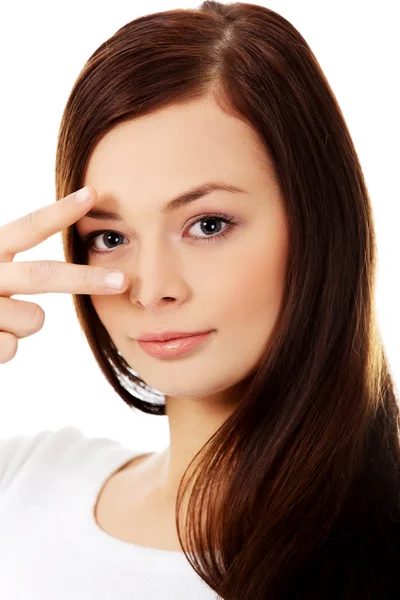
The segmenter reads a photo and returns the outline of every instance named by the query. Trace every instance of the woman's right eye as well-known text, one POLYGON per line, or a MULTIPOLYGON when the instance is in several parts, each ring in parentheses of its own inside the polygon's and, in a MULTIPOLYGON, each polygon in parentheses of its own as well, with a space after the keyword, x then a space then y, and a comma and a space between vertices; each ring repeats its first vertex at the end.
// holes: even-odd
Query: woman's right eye
MULTIPOLYGON (((97 237, 100 237, 107 233, 106 240, 111 243, 113 238, 117 238, 117 243, 119 239, 126 237, 121 234, 117 232, 110 230, 99 230, 90 233, 82 237, 82 240, 84 247, 88 253, 93 254, 110 254, 107 250, 97 250, 94 245, 97 237)), ((112 248, 108 250, 112 251, 112 248)))

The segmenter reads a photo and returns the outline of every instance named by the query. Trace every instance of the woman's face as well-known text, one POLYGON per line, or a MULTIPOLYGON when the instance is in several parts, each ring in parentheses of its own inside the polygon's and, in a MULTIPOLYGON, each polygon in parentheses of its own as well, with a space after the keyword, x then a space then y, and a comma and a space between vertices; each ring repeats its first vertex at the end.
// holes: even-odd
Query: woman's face
POLYGON ((91 295, 92 303, 115 345, 132 369, 150 386, 169 396, 178 397, 212 397, 227 401, 239 384, 255 370, 265 350, 280 310, 286 271, 288 241, 286 216, 280 191, 274 181, 269 163, 253 129, 247 124, 224 113, 210 98, 206 98, 173 106, 115 127, 100 140, 90 158, 83 185, 90 185, 97 190, 98 200, 94 208, 119 213, 121 220, 92 218, 86 215, 75 225, 80 236, 99 230, 107 230, 94 238, 92 249, 102 253, 89 255, 88 264, 123 270, 128 276, 131 285, 120 295, 91 295), (190 352, 174 358, 154 358, 144 352, 134 338, 160 330, 195 331, 215 330, 202 344, 190 352), (164 205, 172 198, 207 182, 236 186, 242 192, 214 191, 172 211, 163 212, 164 205), (208 214, 228 216, 229 222, 214 217, 204 221, 208 214))

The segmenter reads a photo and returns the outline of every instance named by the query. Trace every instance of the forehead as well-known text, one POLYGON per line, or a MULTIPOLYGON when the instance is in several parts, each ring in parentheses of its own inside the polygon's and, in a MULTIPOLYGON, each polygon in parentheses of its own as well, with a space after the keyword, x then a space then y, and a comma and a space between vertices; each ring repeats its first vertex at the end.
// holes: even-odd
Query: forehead
POLYGON ((185 189, 201 181, 234 177, 238 185, 260 178, 268 178, 267 157, 255 130, 246 123, 225 113, 209 98, 176 104, 153 113, 118 125, 104 135, 93 150, 86 167, 84 185, 91 185, 99 190, 127 186, 139 194, 151 194, 152 189, 157 196, 161 187, 163 196, 170 196, 177 192, 177 181, 180 189, 185 189))

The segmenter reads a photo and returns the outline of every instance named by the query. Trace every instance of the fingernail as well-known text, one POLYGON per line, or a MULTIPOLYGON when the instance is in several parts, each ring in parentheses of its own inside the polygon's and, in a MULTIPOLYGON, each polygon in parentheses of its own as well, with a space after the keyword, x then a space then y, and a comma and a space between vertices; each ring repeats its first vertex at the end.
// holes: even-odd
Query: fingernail
POLYGON ((104 279, 106 286, 113 289, 122 289, 122 288, 124 284, 124 273, 118 272, 111 272, 106 275, 104 279))
POLYGON ((77 203, 83 203, 90 199, 90 191, 88 186, 84 186, 86 187, 80 189, 75 195, 75 199, 77 203))

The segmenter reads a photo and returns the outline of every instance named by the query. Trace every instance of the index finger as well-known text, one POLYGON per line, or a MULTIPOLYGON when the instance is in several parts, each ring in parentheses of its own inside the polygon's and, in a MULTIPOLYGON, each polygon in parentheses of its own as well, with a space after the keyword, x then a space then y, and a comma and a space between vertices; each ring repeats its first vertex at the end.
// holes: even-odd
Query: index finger
POLYGON ((94 188, 86 187, 42 208, 36 210, 0 227, 0 262, 12 261, 17 253, 26 251, 36 246, 58 232, 71 225, 83 217, 93 205, 97 197, 97 193, 94 188), (85 189, 87 193, 86 199, 83 203, 78 201, 80 196, 84 196, 85 189))

